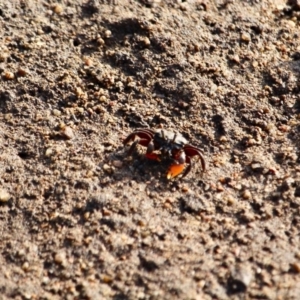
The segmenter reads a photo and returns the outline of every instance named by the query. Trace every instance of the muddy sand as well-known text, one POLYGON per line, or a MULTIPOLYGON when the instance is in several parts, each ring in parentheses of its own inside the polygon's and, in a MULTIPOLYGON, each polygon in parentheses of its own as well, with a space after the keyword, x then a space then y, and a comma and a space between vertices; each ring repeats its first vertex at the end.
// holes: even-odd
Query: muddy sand
POLYGON ((0 299, 300 299, 300 168, 299 164, 300 92, 300 2, 295 0, 257 1, 214 0, 67 1, 2 0, 0 4, 0 219, 1 236, 0 275, 0 299), (191 172, 184 178, 166 179, 170 160, 155 161, 145 158, 146 147, 138 146, 132 155, 127 155, 129 146, 124 147, 123 139, 138 128, 179 132, 189 143, 203 151, 207 171, 202 171, 201 162, 193 156, 191 172))

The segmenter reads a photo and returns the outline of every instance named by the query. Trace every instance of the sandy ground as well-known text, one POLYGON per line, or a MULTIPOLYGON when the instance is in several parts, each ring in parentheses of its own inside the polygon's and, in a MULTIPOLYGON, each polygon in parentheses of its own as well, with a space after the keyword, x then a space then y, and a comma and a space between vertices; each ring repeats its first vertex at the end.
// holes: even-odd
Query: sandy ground
POLYGON ((300 180, 299 153, 300 109, 299 91, 300 57, 300 1, 171 0, 109 1, 75 1, 2 0, 0 4, 0 73, 0 226, 1 230, 0 281, 1 299, 300 299, 300 279, 300 180), (156 162, 145 159, 146 148, 141 146, 129 157, 122 141, 137 128, 165 129, 180 133, 193 145, 203 151, 208 170, 203 172, 199 161, 194 158, 191 172, 184 178, 166 180, 169 161, 156 162))

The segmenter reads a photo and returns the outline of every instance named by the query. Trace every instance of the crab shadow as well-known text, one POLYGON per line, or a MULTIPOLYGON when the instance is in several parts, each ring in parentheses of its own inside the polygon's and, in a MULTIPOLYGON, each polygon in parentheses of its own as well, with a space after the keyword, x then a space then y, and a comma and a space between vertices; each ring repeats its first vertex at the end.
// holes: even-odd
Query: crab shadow
MULTIPOLYGON (((114 181, 119 182, 131 182, 142 183, 147 184, 147 190, 150 192, 154 191, 162 193, 170 191, 175 191, 180 189, 183 184, 187 184, 191 185, 195 183, 195 181, 192 177, 192 171, 188 176, 183 178, 179 176, 173 179, 169 180, 166 175, 167 171, 173 160, 171 159, 167 159, 160 162, 148 159, 143 153, 138 151, 134 152, 131 156, 127 156, 126 149, 121 150, 110 154, 108 158, 109 161, 119 160, 123 162, 121 168, 115 168, 112 176, 114 181)), ((199 180, 202 178, 200 176, 199 180)))

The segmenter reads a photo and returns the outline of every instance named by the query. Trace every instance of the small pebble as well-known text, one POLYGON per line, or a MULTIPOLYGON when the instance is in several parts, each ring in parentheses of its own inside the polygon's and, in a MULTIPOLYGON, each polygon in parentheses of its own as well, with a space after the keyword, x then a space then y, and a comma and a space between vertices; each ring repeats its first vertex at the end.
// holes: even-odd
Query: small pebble
POLYGON ((294 21, 290 20, 286 20, 282 21, 283 24, 284 25, 289 28, 293 28, 297 25, 296 24, 294 21))
POLYGON ((241 219, 245 222, 249 223, 254 221, 255 219, 255 218, 254 214, 247 212, 245 212, 245 213, 241 215, 241 219))
POLYGON ((228 141, 227 137, 225 136, 221 136, 220 138, 220 142, 224 143, 228 141))
POLYGON ((103 207, 102 214, 103 212, 103 216, 110 216, 111 215, 111 211, 104 208, 103 207))
POLYGON ((282 132, 286 132, 290 131, 291 127, 287 125, 280 125, 279 127, 278 125, 278 130, 280 130, 282 132))
POLYGON ((171 210, 172 209, 172 205, 170 203, 166 202, 164 203, 163 203, 162 207, 165 209, 167 209, 171 210))
POLYGON ((71 127, 65 126, 66 127, 62 128, 61 132, 62 136, 69 140, 74 138, 74 133, 71 127))
POLYGON ((9 57, 8 53, 0 52, 0 62, 2 62, 7 61, 5 60, 9 57))
POLYGON ((300 272, 300 263, 298 262, 294 262, 296 263, 291 264, 291 267, 294 272, 299 274, 300 272))
POLYGON ((42 279, 42 283, 45 285, 46 285, 50 282, 50 278, 48 276, 44 276, 42 279))
POLYGON ((240 59, 239 55, 235 54, 237 55, 233 55, 232 57, 232 61, 234 61, 236 63, 240 63, 240 59))
POLYGON ((189 191, 188 187, 185 185, 183 186, 182 187, 182 192, 186 192, 185 193, 189 191))
POLYGON ((29 73, 28 70, 27 70, 23 68, 19 68, 17 72, 17 75, 20 77, 24 77, 29 73))
POLYGON ((234 290, 235 288, 240 291, 246 291, 246 290, 249 286, 253 278, 253 273, 250 266, 246 264, 242 264, 237 266, 231 271, 232 287, 234 290))
POLYGON ((150 46, 151 43, 148 37, 145 37, 143 40, 144 45, 146 46, 150 46))
POLYGON ((137 224, 139 224, 137 225, 143 227, 146 226, 146 222, 143 220, 138 220, 137 224))
POLYGON ((220 182, 219 181, 216 185, 216 189, 219 193, 220 192, 224 191, 224 188, 220 182))
POLYGON ((107 275, 102 275, 101 278, 102 282, 106 283, 107 284, 112 283, 113 282, 113 278, 111 276, 107 275))
POLYGON ((93 238, 92 236, 89 236, 87 237, 83 240, 86 245, 88 245, 92 242, 93 238))
POLYGON ((104 36, 107 38, 110 38, 112 34, 113 33, 109 30, 107 30, 104 32, 104 36))
POLYGON ((60 252, 56 254, 55 253, 54 259, 55 263, 63 265, 64 264, 66 259, 65 254, 66 253, 60 252))
POLYGON ((261 168, 262 167, 260 163, 252 163, 251 166, 252 170, 257 170, 261 168))
POLYGON ((252 146, 257 144, 256 140, 252 138, 251 137, 248 141, 248 146, 252 146))
POLYGON ((53 109, 52 112, 53 115, 59 117, 57 116, 61 116, 61 111, 57 109, 53 109))
POLYGON ((79 87, 78 86, 75 90, 75 93, 78 98, 80 98, 84 96, 85 94, 83 90, 79 87))
POLYGON ((11 197, 11 196, 6 190, 2 189, 0 189, 0 202, 3 203, 8 201, 11 197))
POLYGON ((99 45, 99 46, 103 46, 105 43, 105 41, 101 38, 99 38, 98 37, 97 42, 99 45))
POLYGON ((123 166, 123 162, 120 160, 114 160, 113 162, 112 160, 112 165, 117 168, 121 168, 123 166))
POLYGON ((52 156, 54 152, 52 148, 47 148, 45 152, 45 156, 48 157, 52 156))
POLYGON ((101 95, 99 99, 100 102, 107 102, 107 97, 105 95, 101 95))
POLYGON ((53 11, 57 14, 59 14, 63 12, 63 7, 59 4, 54 4, 53 9, 53 11))
POLYGON ((29 270, 29 263, 28 262, 24 262, 22 266, 22 270, 26 272, 29 270))
POLYGON ((251 38, 249 34, 244 32, 241 34, 241 37, 242 41, 246 42, 250 42, 251 38))
POLYGON ((248 199, 252 198, 251 197, 251 192, 249 190, 245 190, 242 194, 242 197, 247 200, 248 199))
POLYGON ((103 170, 106 171, 112 170, 111 169, 111 168, 108 164, 104 164, 103 166, 103 170))
POLYGON ((93 63, 92 59, 88 58, 85 58, 84 61, 85 65, 88 66, 92 66, 93 64, 93 63))
POLYGON ((88 219, 89 221, 90 216, 90 212, 85 212, 83 216, 85 218, 83 219, 87 221, 88 219))
POLYGON ((114 167, 106 164, 103 165, 103 169, 106 173, 110 174, 113 174, 114 171, 114 167))
POLYGON ((76 108, 76 112, 79 112, 77 113, 83 114, 84 112, 84 108, 82 107, 78 107, 76 108))
POLYGON ((3 77, 5 78, 3 79, 9 80, 13 80, 15 77, 14 73, 9 71, 7 71, 5 72, 3 77))
POLYGON ((92 178, 94 176, 94 172, 91 170, 87 171, 87 172, 85 176, 87 178, 92 178))
POLYGON ((229 195, 226 197, 227 204, 230 206, 234 205, 236 202, 236 200, 233 196, 229 195))

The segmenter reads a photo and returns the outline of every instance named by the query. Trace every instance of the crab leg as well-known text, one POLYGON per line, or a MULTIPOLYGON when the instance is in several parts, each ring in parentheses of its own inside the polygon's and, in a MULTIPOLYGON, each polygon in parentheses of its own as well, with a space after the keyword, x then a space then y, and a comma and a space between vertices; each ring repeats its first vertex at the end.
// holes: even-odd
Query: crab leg
POLYGON ((187 157, 199 156, 201 163, 201 165, 204 172, 206 169, 206 165, 202 151, 201 151, 193 146, 189 145, 185 145, 184 148, 185 154, 186 152, 187 157))
POLYGON ((128 151, 128 155, 131 155, 136 148, 137 144, 139 144, 144 145, 148 143, 148 140, 144 139, 139 139, 135 141, 134 141, 132 145, 130 147, 128 151))
POLYGON ((144 143, 141 145, 147 146, 149 141, 153 139, 154 133, 152 130, 148 129, 138 129, 133 132, 134 133, 129 134, 123 142, 124 146, 125 145, 131 141, 133 141, 137 135, 139 137, 142 139, 144 139, 144 143))
POLYGON ((160 156, 152 151, 156 150, 155 149, 155 147, 153 141, 150 141, 148 145, 146 154, 145 155, 148 159, 160 161, 160 156))
POLYGON ((148 129, 137 129, 139 130, 135 130, 133 133, 129 134, 123 142, 124 146, 125 145, 131 141, 134 141, 132 145, 130 147, 128 151, 128 155, 131 155, 132 153, 135 149, 138 143, 139 144, 143 146, 148 146, 148 145, 153 138, 154 133, 152 130, 148 129), (139 137, 139 139, 135 140, 136 137, 139 137))
POLYGON ((182 178, 186 176, 190 171, 192 167, 192 163, 190 157, 187 156, 186 159, 187 166, 182 175, 182 178))

